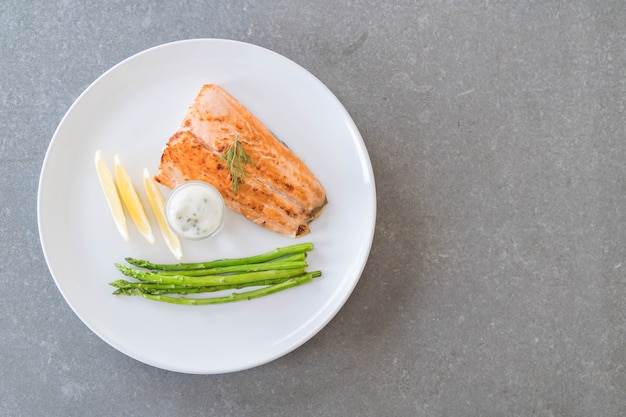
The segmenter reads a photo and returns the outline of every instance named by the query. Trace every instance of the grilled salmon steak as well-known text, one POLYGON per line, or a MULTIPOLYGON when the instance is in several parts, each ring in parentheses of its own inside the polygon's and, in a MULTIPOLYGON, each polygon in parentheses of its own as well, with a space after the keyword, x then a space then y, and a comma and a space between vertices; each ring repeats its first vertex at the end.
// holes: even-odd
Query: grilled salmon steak
POLYGON ((179 128, 169 140, 163 152, 155 181, 172 188, 188 180, 202 180, 212 184, 221 192, 227 206, 255 223, 275 232, 292 237, 298 237, 309 233, 309 223, 318 217, 327 202, 325 190, 319 181, 301 160, 284 144, 280 141, 245 107, 221 87, 214 84, 208 84, 203 86, 188 110, 179 128), (241 182, 233 188, 234 177, 228 167, 224 153, 236 140, 251 162, 242 165, 244 172, 241 182))

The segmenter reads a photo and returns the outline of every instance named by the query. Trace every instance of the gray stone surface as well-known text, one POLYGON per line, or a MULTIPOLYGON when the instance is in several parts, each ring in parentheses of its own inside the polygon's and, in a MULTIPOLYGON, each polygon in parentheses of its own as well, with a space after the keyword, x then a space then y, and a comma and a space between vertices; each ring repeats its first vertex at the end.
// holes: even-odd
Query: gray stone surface
POLYGON ((626 8, 623 1, 552 2, 480 1, 471 2, 371 1, 149 1, 141 2, 80 0, 45 1, 4 0, 0 2, 0 162, 2 302, 0 306, 0 416, 296 416, 618 416, 626 413, 626 134, 626 8), (374 167, 378 196, 378 220, 371 256, 358 287, 336 318, 308 343, 283 358, 249 371, 217 376, 192 376, 155 369, 122 355, 89 331, 67 306, 49 274, 38 240, 36 201, 38 178, 45 152, 57 124, 77 96, 106 69, 137 52, 165 42, 199 37, 236 39, 266 47, 295 60, 323 81, 346 106, 364 137, 374 167))

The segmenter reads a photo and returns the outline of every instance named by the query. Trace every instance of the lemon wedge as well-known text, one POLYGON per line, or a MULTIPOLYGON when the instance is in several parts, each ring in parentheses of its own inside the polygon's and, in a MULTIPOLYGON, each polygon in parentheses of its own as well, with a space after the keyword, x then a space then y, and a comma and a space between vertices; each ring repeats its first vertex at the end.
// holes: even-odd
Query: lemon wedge
POLYGON ((147 168, 144 168, 143 173, 143 183, 148 200, 161 231, 164 239, 168 247, 177 260, 181 260, 183 256, 181 243, 179 237, 170 228, 165 216, 165 199, 147 168))
POLYGON ((95 164, 98 177, 115 224, 117 229, 124 241, 128 241, 129 237, 125 214, 123 208, 112 174, 107 165, 101 150, 97 150, 95 154, 95 164))
POLYGON ((118 154, 114 155, 114 167, 117 185, 120 196, 133 221, 141 234, 149 243, 154 244, 155 240, 150 224, 142 203, 135 188, 132 183, 131 179, 123 165, 118 154))

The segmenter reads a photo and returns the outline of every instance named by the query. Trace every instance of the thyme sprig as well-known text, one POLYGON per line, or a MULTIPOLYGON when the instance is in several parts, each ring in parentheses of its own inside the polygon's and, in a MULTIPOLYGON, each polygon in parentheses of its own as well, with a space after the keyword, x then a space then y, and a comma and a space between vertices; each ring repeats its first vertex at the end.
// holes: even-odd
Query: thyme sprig
POLYGON ((254 163, 253 161, 245 151, 242 146, 239 140, 239 136, 237 135, 234 141, 221 153, 221 158, 226 161, 227 167, 231 176, 233 191, 236 194, 239 190, 239 185, 243 183, 243 179, 245 175, 244 165, 254 163))

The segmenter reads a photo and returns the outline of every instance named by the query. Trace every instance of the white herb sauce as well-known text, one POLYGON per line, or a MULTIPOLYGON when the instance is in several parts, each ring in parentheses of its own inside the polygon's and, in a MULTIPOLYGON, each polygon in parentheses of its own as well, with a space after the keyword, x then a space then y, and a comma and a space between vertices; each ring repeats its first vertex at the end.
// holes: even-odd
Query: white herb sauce
POLYGON ((199 181, 189 181, 175 188, 169 195, 166 207, 166 216, 171 228, 183 238, 194 239, 200 239, 208 237, 216 233, 222 225, 224 213, 224 202, 219 192, 212 185, 199 181))

